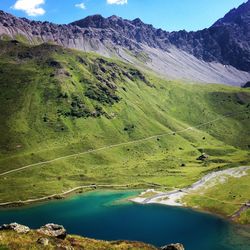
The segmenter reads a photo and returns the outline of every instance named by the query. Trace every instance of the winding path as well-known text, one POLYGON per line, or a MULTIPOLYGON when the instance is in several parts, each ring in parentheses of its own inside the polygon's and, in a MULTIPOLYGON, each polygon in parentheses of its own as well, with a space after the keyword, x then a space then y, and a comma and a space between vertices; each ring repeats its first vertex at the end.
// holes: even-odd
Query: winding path
POLYGON ((234 113, 226 114, 210 121, 200 124, 196 126, 190 127, 177 131, 170 132, 151 136, 146 138, 120 143, 102 147, 101 148, 89 150, 82 152, 64 156, 50 160, 40 162, 32 164, 27 165, 19 168, 0 173, 0 177, 3 176, 16 172, 18 172, 32 167, 39 166, 55 162, 57 161, 66 159, 74 157, 93 153, 117 147, 129 145, 146 141, 162 137, 169 135, 173 135, 197 128, 202 127, 206 125, 214 123, 217 121, 225 119, 225 118, 234 116, 238 114, 245 113, 249 110, 247 110, 243 111, 234 113))
MULTIPOLYGON (((0 207, 4 207, 16 205, 21 205, 30 204, 30 203, 46 201, 52 199, 60 198, 64 198, 65 196, 70 194, 79 190, 90 188, 94 189, 97 188, 126 188, 130 186, 136 187, 137 186, 142 185, 140 184, 134 184, 114 185, 104 184, 100 185, 92 184, 90 185, 85 185, 76 187, 62 193, 49 195, 39 198, 30 199, 22 201, 23 200, 8 202, 0 203, 0 207)), ((151 186, 153 185, 149 185, 147 186, 151 186)), ((145 184, 144 185, 145 187, 145 184)))

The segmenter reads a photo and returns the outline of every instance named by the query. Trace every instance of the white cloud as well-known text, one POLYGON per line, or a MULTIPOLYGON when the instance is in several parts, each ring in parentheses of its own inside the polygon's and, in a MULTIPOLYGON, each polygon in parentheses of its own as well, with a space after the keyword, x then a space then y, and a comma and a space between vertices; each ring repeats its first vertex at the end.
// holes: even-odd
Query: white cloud
POLYGON ((13 7, 12 8, 16 10, 20 10, 26 12, 27 15, 29 16, 33 16, 44 15, 46 11, 42 8, 39 6, 45 4, 45 0, 17 0, 13 7))
POLYGON ((82 9, 86 9, 86 7, 84 3, 78 3, 80 4, 75 4, 75 7, 82 9))
POLYGON ((107 0, 107 3, 110 4, 114 4, 121 5, 129 3, 128 2, 128 0, 107 0))

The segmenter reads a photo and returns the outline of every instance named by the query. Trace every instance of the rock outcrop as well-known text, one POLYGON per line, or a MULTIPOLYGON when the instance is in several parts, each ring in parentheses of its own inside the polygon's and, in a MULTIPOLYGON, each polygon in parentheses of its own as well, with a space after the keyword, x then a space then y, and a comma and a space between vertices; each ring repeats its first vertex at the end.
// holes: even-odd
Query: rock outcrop
POLYGON ((47 225, 43 226, 39 229, 37 231, 42 234, 52 237, 55 237, 61 239, 65 239, 67 235, 67 233, 65 229, 62 225, 59 225, 51 223, 49 224, 45 224, 47 225))
POLYGON ((184 250, 184 246, 182 244, 178 243, 174 244, 172 244, 165 246, 161 247, 161 250, 184 250))
POLYGON ((9 224, 4 224, 1 226, 0 227, 0 231, 3 230, 12 230, 18 233, 28 233, 30 230, 30 228, 26 226, 16 223, 11 223, 9 224))

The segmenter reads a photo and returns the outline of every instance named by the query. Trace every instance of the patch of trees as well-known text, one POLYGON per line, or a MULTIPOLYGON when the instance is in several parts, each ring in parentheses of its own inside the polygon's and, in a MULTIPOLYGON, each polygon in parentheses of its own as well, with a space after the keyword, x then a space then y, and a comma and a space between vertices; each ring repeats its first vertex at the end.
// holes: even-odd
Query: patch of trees
POLYGON ((59 68, 63 68, 62 67, 61 63, 57 61, 52 59, 48 59, 47 62, 48 66, 59 69, 59 68))
POLYGON ((121 99, 118 95, 116 95, 115 91, 108 87, 99 83, 95 85, 89 85, 85 93, 85 96, 93 100, 95 100, 101 103, 106 104, 112 105, 115 103, 119 102, 121 99))
MULTIPOLYGON (((90 110, 87 106, 82 100, 79 96, 73 95, 72 98, 71 105, 70 103, 70 108, 68 111, 64 111, 60 110, 58 112, 59 115, 62 115, 66 117, 79 118, 98 117, 103 116, 101 115, 106 115, 106 112, 104 112, 102 107, 98 105, 95 105, 94 109, 90 110)), ((65 97, 60 97, 63 98, 65 97)))

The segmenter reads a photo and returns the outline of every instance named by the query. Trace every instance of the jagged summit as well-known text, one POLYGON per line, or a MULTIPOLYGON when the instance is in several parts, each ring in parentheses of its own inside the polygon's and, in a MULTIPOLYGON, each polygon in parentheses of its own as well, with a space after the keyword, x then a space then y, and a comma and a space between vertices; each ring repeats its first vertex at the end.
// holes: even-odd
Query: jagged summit
POLYGON ((225 65, 231 65, 241 70, 250 72, 250 0, 237 8, 232 10, 223 18, 219 20, 211 27, 197 32, 188 32, 184 30, 170 33, 161 29, 156 29, 151 25, 143 23, 138 17, 132 21, 115 16, 105 18, 99 15, 97 16, 91 16, 81 20, 72 23, 72 25, 76 25, 82 28, 89 28, 89 27, 101 29, 112 29, 117 32, 121 36, 125 38, 131 39, 137 43, 144 44, 150 47, 157 48, 164 50, 168 50, 170 45, 173 45, 180 49, 193 55, 199 59, 209 62, 219 62, 225 65))
POLYGON ((124 19, 118 16, 114 15, 111 16, 106 18, 101 15, 97 14, 99 15, 92 15, 74 22, 70 23, 70 25, 76 25, 82 28, 95 28, 99 29, 112 28, 118 31, 120 31, 123 27, 123 29, 130 28, 150 28, 156 30, 151 24, 146 24, 139 18, 137 18, 131 21, 131 20, 124 19))
POLYGON ((133 20, 132 23, 136 25, 145 25, 145 22, 144 24, 140 18, 137 18, 133 20))
POLYGON ((90 28, 88 27, 97 28, 107 28, 108 26, 107 20, 102 15, 98 14, 90 16, 89 16, 83 19, 70 23, 72 25, 76 25, 82 28, 90 28))
POLYGON ((106 56, 113 56, 114 53, 123 60, 133 63, 135 59, 131 58, 131 54, 136 56, 152 69, 162 74, 175 78, 179 77, 184 79, 218 83, 243 84, 249 80, 250 66, 250 0, 237 8, 232 10, 223 18, 219 20, 212 26, 203 30, 195 32, 188 32, 184 30, 170 33, 161 29, 157 29, 149 24, 145 24, 141 19, 137 18, 131 21, 114 15, 106 18, 100 15, 93 15, 66 25, 57 25, 52 23, 32 21, 24 18, 18 18, 0 10, 0 36, 6 35, 14 38, 18 35, 22 35, 27 40, 31 43, 53 42, 64 47, 73 48, 86 51, 93 51, 106 56))
POLYGON ((245 25, 244 24, 250 25, 250 2, 249 0, 245 3, 244 3, 237 8, 235 8, 230 11, 222 18, 215 22, 216 23, 212 26, 219 26, 229 24, 245 25))

